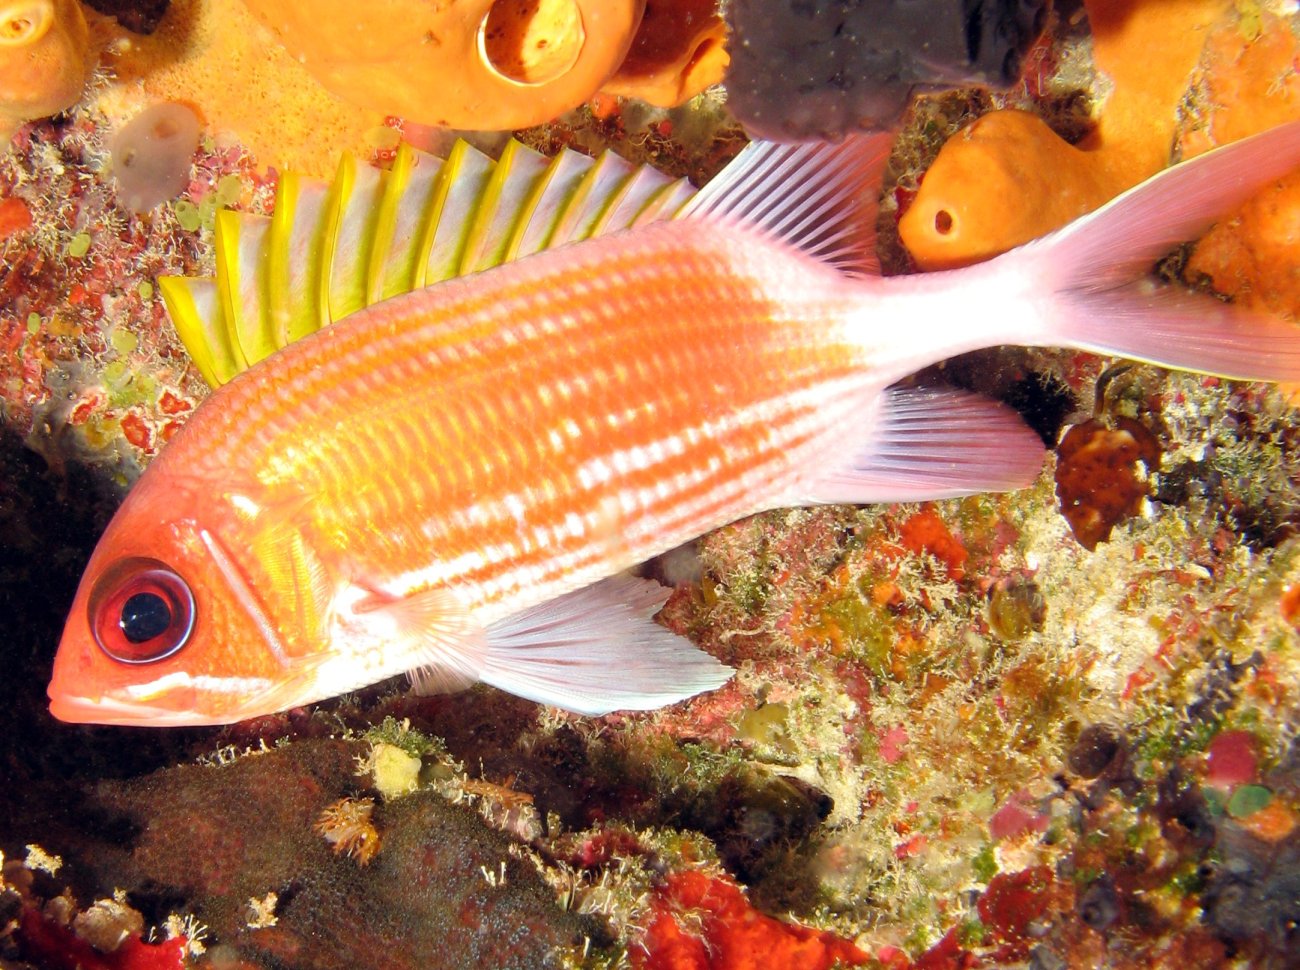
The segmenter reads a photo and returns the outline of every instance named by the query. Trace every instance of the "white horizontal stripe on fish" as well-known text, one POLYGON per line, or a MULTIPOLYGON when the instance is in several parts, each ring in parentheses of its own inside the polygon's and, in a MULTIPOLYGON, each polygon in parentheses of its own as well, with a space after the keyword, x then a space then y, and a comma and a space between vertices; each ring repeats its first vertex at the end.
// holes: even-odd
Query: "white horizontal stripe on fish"
MULTIPOLYGON (((670 547, 698 533, 725 505, 744 515, 762 505, 762 493, 776 494, 793 485, 800 458, 789 451, 802 451, 857 405, 851 392, 861 381, 849 378, 832 385, 813 386, 744 411, 698 423, 675 434, 599 459, 601 474, 612 474, 615 461, 643 472, 681 457, 693 447, 708 444, 745 426, 769 431, 760 462, 733 479, 724 479, 730 468, 715 454, 695 467, 662 477, 655 485, 622 489, 602 506, 581 515, 570 511, 529 527, 516 541, 494 544, 481 550, 405 572, 382 584, 387 592, 397 596, 440 585, 463 583, 476 588, 480 598, 508 616, 517 593, 535 600, 543 588, 555 589, 554 596, 574 587, 574 577, 590 573, 595 577, 631 565, 622 550, 644 544, 670 547), (567 550, 557 549, 567 537, 593 536, 588 546, 567 550), (535 551, 552 548, 557 552, 543 560, 527 560, 535 551), (760 494, 754 508, 740 505, 742 496, 760 494), (686 500, 686 493, 710 482, 711 487, 686 500), (490 571, 509 561, 518 565, 495 573, 490 571)), ((521 524, 520 504, 525 498, 515 492, 498 500, 485 499, 468 508, 464 517, 478 526, 521 524)), ((534 514, 544 512, 544 504, 533 501, 534 514)), ((555 491, 549 481, 545 490, 555 491)))
POLYGON ((269 689, 274 682, 266 678, 248 677, 216 677, 208 675, 192 675, 184 671, 174 671, 152 681, 128 685, 121 690, 132 699, 146 701, 178 688, 193 688, 204 692, 235 695, 250 692, 260 693, 269 689))

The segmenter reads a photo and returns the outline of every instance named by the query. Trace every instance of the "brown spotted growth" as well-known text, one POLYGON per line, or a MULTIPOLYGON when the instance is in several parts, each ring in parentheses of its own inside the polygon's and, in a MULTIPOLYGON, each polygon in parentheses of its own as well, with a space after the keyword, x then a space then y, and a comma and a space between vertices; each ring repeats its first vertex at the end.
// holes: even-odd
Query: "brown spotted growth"
POLYGON ((1149 474, 1159 467, 1160 446, 1149 430, 1135 420, 1120 416, 1112 425, 1098 419, 1091 419, 1068 429, 1057 448, 1056 487, 1061 510, 1079 543, 1090 551, 1108 538, 1115 526, 1139 513, 1142 501, 1150 493, 1149 474))

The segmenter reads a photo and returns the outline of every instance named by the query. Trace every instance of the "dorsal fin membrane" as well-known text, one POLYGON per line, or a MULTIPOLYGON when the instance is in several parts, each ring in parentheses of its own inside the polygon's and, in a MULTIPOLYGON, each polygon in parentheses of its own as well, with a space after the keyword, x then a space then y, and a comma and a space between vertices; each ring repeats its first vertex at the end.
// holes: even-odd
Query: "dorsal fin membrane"
POLYGON ((536 207, 550 159, 512 139, 506 145, 481 198, 469 234, 460 269, 461 274, 489 269, 511 259, 529 219, 536 207))
POLYGON ((245 366, 236 357, 221 309, 215 277, 159 277, 159 290, 178 334, 204 379, 211 387, 217 387, 233 378, 245 366))
POLYGON ((282 346, 318 329, 328 321, 328 290, 324 272, 324 254, 328 247, 326 214, 329 186, 325 183, 300 177, 293 173, 285 173, 278 182, 275 206, 263 256, 267 271, 267 299, 277 346, 282 346))
POLYGON ((608 152, 595 159, 567 150, 551 159, 512 141, 497 162, 459 141, 444 160, 402 144, 390 170, 385 172, 344 157, 331 183, 286 173, 280 178, 272 217, 222 210, 216 220, 217 274, 210 280, 163 277, 159 289, 177 330, 204 378, 214 387, 283 346, 367 305, 428 285, 557 246, 676 215, 695 192, 685 180, 674 181, 649 167, 638 167, 608 152))
POLYGON ((338 174, 331 188, 329 205, 332 209, 329 218, 336 226, 333 249, 329 263, 329 311, 331 320, 337 320, 367 306, 371 260, 370 255, 375 245, 382 200, 388 173, 368 165, 360 165, 352 155, 344 155, 341 159, 338 174))
POLYGON ((458 142, 443 165, 435 198, 436 210, 428 246, 423 286, 427 286, 458 275, 474 215, 496 165, 493 160, 464 142, 458 142))
POLYGON ((741 222, 757 228, 851 275, 879 275, 880 269, 875 247, 881 180, 893 141, 892 133, 853 134, 834 144, 752 142, 683 208, 679 217, 741 222))

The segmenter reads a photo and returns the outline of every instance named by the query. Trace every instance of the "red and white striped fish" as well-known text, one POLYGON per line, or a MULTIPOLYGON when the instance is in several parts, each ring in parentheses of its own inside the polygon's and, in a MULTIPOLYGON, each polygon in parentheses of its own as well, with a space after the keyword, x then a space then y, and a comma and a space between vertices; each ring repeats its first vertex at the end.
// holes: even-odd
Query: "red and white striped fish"
POLYGON ((1300 164, 1300 124, 1293 124, 1176 166, 1059 232, 990 262, 959 271, 886 279, 874 272, 872 204, 888 139, 859 137, 835 146, 752 146, 692 202, 690 215, 555 249, 377 304, 280 350, 213 393, 138 482, 105 533, 86 570, 61 642, 49 691, 54 714, 64 720, 155 725, 223 723, 301 705, 408 671, 434 688, 482 682, 584 714, 659 707, 725 683, 731 670, 651 621, 665 593, 620 571, 710 529, 759 510, 796 504, 916 500, 1027 486, 1040 471, 1042 445, 1009 409, 957 391, 894 387, 917 369, 955 354, 1000 343, 1072 346, 1241 378, 1300 380, 1300 329, 1147 280, 1152 261, 1259 187, 1300 164))

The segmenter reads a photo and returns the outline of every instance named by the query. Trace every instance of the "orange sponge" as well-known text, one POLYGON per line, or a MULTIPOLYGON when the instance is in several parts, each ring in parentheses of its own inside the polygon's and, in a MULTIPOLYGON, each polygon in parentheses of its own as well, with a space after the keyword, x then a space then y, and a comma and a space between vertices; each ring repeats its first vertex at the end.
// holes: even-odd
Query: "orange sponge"
POLYGON ((638 98, 660 107, 674 107, 722 80, 730 60, 725 48, 726 27, 718 10, 718 0, 658 0, 646 6, 645 13, 628 54, 618 71, 601 89, 603 93, 638 98))
POLYGON ((1224 13, 1229 0, 1085 0, 1093 35, 1094 62, 1111 83, 1094 134, 1075 150, 1035 117, 1019 111, 994 111, 948 141, 926 175, 917 196, 899 225, 901 239, 921 269, 940 269, 966 265, 1010 249, 1055 228, 1100 205, 1166 166, 1177 123, 1177 107, 1189 84, 1204 42, 1204 29, 1224 13))
POLYGON ((949 268, 983 260, 1050 231, 1092 210, 1115 193, 1109 179, 1087 154, 1064 141, 1035 114, 1017 110, 999 110, 983 116, 948 140, 926 177, 916 198, 900 222, 901 238, 918 265, 927 270, 949 268))
MULTIPOLYGON (((1207 44, 1203 64, 1204 76, 1197 92, 1206 124, 1183 139, 1183 154, 1190 155, 1300 117, 1300 77, 1294 68, 1300 61, 1300 40, 1282 19, 1261 11, 1257 22, 1243 23, 1234 17, 1214 31, 1207 44)), ((1285 314, 1300 323, 1300 176, 1300 172, 1258 194, 1231 218, 1223 220, 1200 241, 1187 267, 1187 277, 1208 276, 1216 290, 1250 307, 1285 314)))
POLYGON ((359 5, 351 0, 315 0, 309 3, 285 3, 280 0, 245 0, 245 5, 325 88, 356 104, 423 124, 478 130, 507 130, 548 121, 589 99, 623 62, 643 13, 644 0, 445 0, 389 0, 385 3, 359 5))
POLYGON ((4 0, 0 5, 0 139, 7 141, 15 129, 26 121, 49 116, 68 108, 79 99, 92 65, 87 23, 77 0, 4 0))
POLYGON ((1214 289, 1249 307, 1288 315, 1300 323, 1300 176, 1299 172, 1255 195, 1233 218, 1221 222, 1200 241, 1186 269, 1188 277, 1203 275, 1210 277, 1214 289))

